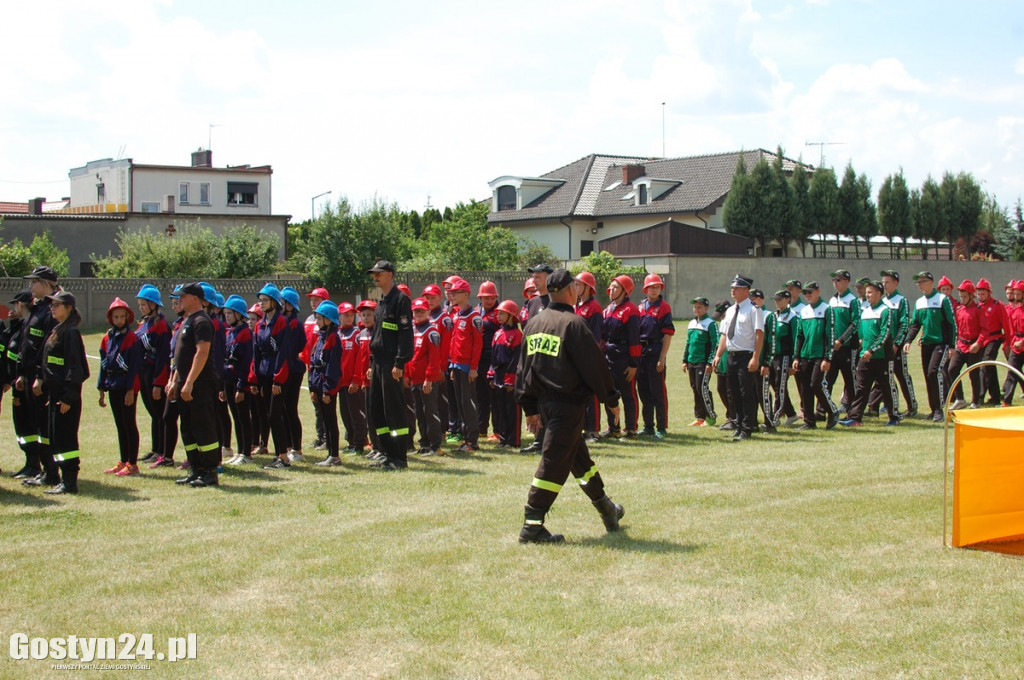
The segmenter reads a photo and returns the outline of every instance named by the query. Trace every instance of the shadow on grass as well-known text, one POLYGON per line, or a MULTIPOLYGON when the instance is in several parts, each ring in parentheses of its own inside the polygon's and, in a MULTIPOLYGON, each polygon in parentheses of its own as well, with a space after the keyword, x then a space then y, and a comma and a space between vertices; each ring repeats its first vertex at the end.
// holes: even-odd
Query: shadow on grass
MULTIPOLYGON (((448 456, 439 458, 430 457, 426 458, 417 457, 416 461, 420 465, 411 466, 409 471, 416 472, 423 472, 446 475, 464 476, 469 475, 483 475, 484 471, 467 469, 459 467, 451 467, 445 460, 445 458, 454 463, 459 460, 448 456)), ((369 471, 374 471, 371 467, 369 471)))
POLYGON ((216 487, 216 491, 232 494, 259 495, 265 495, 280 494, 284 492, 281 489, 276 487, 267 487, 255 485, 246 485, 242 486, 234 485, 229 482, 220 484, 216 487))
POLYGON ((637 539, 629 536, 627 527, 624 527, 617 532, 598 537, 587 538, 577 541, 570 541, 569 545, 578 545, 584 547, 598 547, 613 550, 643 553, 688 554, 703 550, 706 544, 681 544, 663 540, 637 539))
MULTIPOLYGON (((19 488, 2 488, 0 491, 0 506, 9 506, 20 505, 38 508, 50 507, 56 505, 61 505, 58 501, 50 497, 40 495, 41 491, 37 493, 26 492, 19 488)), ((20 483, 20 479, 15 481, 20 483)))
POLYGON ((88 496, 100 499, 121 502, 130 502, 149 501, 150 498, 141 494, 137 488, 126 486, 107 485, 93 480, 83 480, 79 479, 79 495, 88 496))

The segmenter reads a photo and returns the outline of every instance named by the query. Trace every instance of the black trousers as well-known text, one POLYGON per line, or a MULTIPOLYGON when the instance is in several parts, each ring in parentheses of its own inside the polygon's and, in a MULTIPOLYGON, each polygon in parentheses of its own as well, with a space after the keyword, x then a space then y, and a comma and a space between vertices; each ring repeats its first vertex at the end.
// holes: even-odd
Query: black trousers
POLYGON ((273 392, 274 383, 272 377, 260 378, 259 379, 259 388, 263 401, 265 409, 263 417, 269 429, 274 448, 274 455, 279 456, 285 454, 291 443, 288 426, 286 420, 284 403, 286 398, 284 386, 281 386, 281 393, 275 396, 273 392))
POLYGON ((216 412, 214 407, 217 400, 218 386, 214 381, 195 382, 191 401, 177 400, 179 412, 181 441, 192 469, 196 471, 208 471, 216 469, 221 464, 221 453, 216 412))
POLYGON ((781 420, 783 414, 788 418, 797 415, 788 390, 789 372, 792 360, 790 356, 776 356, 772 361, 769 377, 770 384, 774 393, 773 410, 773 420, 777 425, 781 420))
POLYGON ((224 390, 226 400, 234 426, 238 454, 250 455, 253 444, 252 434, 253 430, 251 416, 250 403, 253 397, 246 389, 237 390, 235 383, 225 383, 224 390), (239 393, 243 396, 241 403, 236 403, 236 397, 239 393))
POLYGON ((429 393, 424 391, 424 383, 413 385, 411 389, 419 432, 419 443, 421 447, 428 447, 436 451, 442 447, 444 436, 444 427, 438 411, 438 398, 443 389, 443 382, 437 381, 431 384, 431 389, 429 393))
POLYGON ((601 413, 600 404, 596 397, 586 398, 585 409, 584 431, 587 433, 597 433, 601 431, 601 413))
POLYGON ((736 423, 737 416, 734 402, 730 395, 729 383, 727 375, 716 372, 716 390, 721 401, 725 405, 726 411, 726 418, 728 422, 736 423))
POLYGON ((447 417, 447 431, 450 433, 461 434, 463 430, 463 425, 459 408, 452 375, 453 371, 449 369, 447 370, 442 370, 442 381, 444 385, 444 400, 447 417))
POLYGON ((323 424, 324 440, 329 457, 339 457, 339 436, 338 413, 335 402, 339 395, 330 396, 330 403, 323 403, 323 392, 310 390, 313 405, 319 421, 323 424))
POLYGON ((707 363, 687 364, 687 371, 690 385, 694 398, 694 415, 696 419, 716 418, 713 398, 711 394, 709 382, 711 376, 706 371, 707 363))
POLYGON ((655 428, 659 430, 667 430, 668 406, 668 401, 665 378, 665 372, 657 372, 657 364, 660 357, 661 343, 648 347, 642 356, 636 376, 636 380, 638 395, 642 404, 641 415, 644 428, 655 428))
POLYGON ((478 420, 478 435, 486 438, 489 428, 492 424, 493 411, 491 386, 486 376, 491 360, 490 352, 481 355, 478 365, 478 377, 475 383, 478 420))
POLYGON ((606 406, 606 413, 610 429, 615 430, 619 429, 635 433, 637 429, 639 405, 636 388, 636 381, 635 377, 631 380, 626 378, 626 371, 629 366, 628 360, 616 359, 608 359, 608 366, 611 371, 616 388, 620 394, 622 408, 620 412, 620 420, 617 426, 613 426, 613 416, 610 410, 606 406))
POLYGON ((349 392, 347 387, 343 387, 339 395, 339 410, 345 431, 345 436, 348 446, 358 451, 362 451, 367 443, 366 397, 363 389, 358 389, 353 392, 349 392))
MULTIPOLYGON (((971 354, 957 349, 948 366, 948 373, 950 384, 956 381, 965 365, 969 369, 981 360, 981 352, 971 354)), ((981 384, 981 371, 972 371, 968 377, 970 383, 972 396, 970 400, 972 404, 980 404, 984 397, 981 384)), ((963 382, 954 387, 954 399, 959 400, 964 398, 963 382)))
MULTIPOLYGON (((1000 386, 996 366, 993 365, 980 368, 982 390, 983 396, 987 395, 989 400, 996 401, 1001 400, 1000 386)), ((998 340, 990 343, 983 348, 982 353, 981 360, 986 361, 998 360, 999 350, 1002 345, 1003 340, 998 340)))
POLYGON ((854 363, 853 359, 854 353, 854 347, 842 347, 833 351, 829 369, 826 374, 827 390, 831 397, 836 378, 841 374, 844 380, 843 393, 841 399, 841 404, 849 409, 855 390, 854 363))
POLYGON ((862 421, 869 399, 874 389, 878 389, 890 418, 896 417, 895 403, 897 396, 896 382, 893 374, 892 361, 884 358, 872 359, 866 361, 862 359, 857 364, 855 393, 853 401, 848 408, 848 417, 858 422, 862 421))
MULTIPOLYGON (((137 465, 140 442, 140 436, 136 419, 138 394, 129 407, 124 403, 128 390, 121 389, 117 390, 108 390, 107 399, 113 418, 118 437, 120 462, 137 465)), ((163 416, 161 412, 159 419, 162 425, 163 416)))
POLYGON ((253 426, 253 445, 269 450, 270 434, 270 425, 268 415, 268 405, 262 393, 258 391, 255 395, 250 394, 250 409, 253 426))
POLYGON ((178 442, 178 427, 180 412, 177 400, 170 400, 165 398, 161 401, 164 403, 163 424, 164 441, 163 448, 165 458, 173 460, 174 452, 178 442))
POLYGON ((800 392, 802 413, 805 424, 812 426, 816 424, 817 420, 815 405, 817 399, 818 406, 827 414, 833 414, 837 412, 837 408, 832 401, 826 389, 825 374, 821 367, 823 358, 799 359, 799 370, 797 375, 800 392))
POLYGON ((39 454, 39 444, 38 427, 34 414, 30 408, 24 392, 12 388, 11 392, 12 410, 11 408, 14 431, 19 445, 25 455, 25 466, 36 471, 42 470, 39 454))
POLYGON ((381 450, 390 461, 405 467, 407 460, 406 436, 409 432, 407 423, 402 381, 393 378, 391 365, 373 361, 371 365, 372 377, 369 393, 370 411, 370 421, 379 438, 381 450))
POLYGON ((298 405, 304 376, 304 372, 293 371, 283 387, 282 396, 283 413, 287 429, 288 444, 287 448, 297 451, 302 451, 302 436, 303 432, 301 420, 299 416, 298 405))
MULTIPOLYGON (((1002 402, 1006 404, 1012 403, 1015 388, 1019 383, 1024 394, 1024 385, 1018 377, 1011 372, 1007 370, 1007 376, 1004 382, 1003 387, 1002 402)), ((1024 353, 1016 353, 1011 351, 1008 361, 1009 365, 1024 373, 1024 353)))
POLYGON ((944 409, 949 381, 948 373, 949 355, 949 346, 942 344, 922 344, 921 349, 922 366, 925 370, 925 376, 930 410, 933 414, 944 409))
MULTIPOLYGON (((468 373, 457 369, 451 369, 451 376, 455 391, 456 402, 459 413, 459 419, 462 424, 462 429, 461 433, 464 441, 473 444, 478 444, 480 429, 476 398, 476 385, 470 382, 468 373)), ((478 376, 477 381, 481 380, 478 376)))
POLYGON ((51 400, 47 412, 49 423, 49 430, 52 434, 51 445, 53 461, 59 462, 80 458, 78 434, 82 411, 82 405, 80 400, 70 404, 67 413, 61 413, 57 400, 51 400))
MULTIPOLYGON (((913 381, 908 369, 907 360, 902 347, 896 344, 893 349, 893 375, 896 382, 903 394, 907 407, 906 412, 916 412, 919 407, 914 388, 913 381)), ((883 391, 875 387, 872 391, 868 404, 868 410, 876 410, 881 400, 883 391)), ((899 404, 893 404, 898 408, 899 404)))
MULTIPOLYGON (((499 443, 517 447, 521 446, 521 434, 522 424, 521 419, 522 411, 515 399, 514 391, 510 391, 504 386, 492 387, 492 401, 495 418, 495 431, 499 439, 499 443)), ((595 432, 591 429, 585 429, 590 426, 585 422, 584 426, 585 432, 595 432)), ((586 404, 592 404, 595 399, 587 399, 586 404)), ((586 420, 588 410, 585 405, 584 411, 586 420)))
POLYGON ((167 455, 164 449, 166 441, 164 431, 165 423, 164 419, 165 405, 165 390, 160 387, 161 399, 153 399, 153 366, 144 366, 139 372, 140 394, 145 408, 150 418, 151 451, 161 455, 167 455))
POLYGON ((755 374, 748 370, 749 362, 753 356, 753 352, 734 352, 730 351, 727 356, 727 377, 729 396, 735 402, 734 407, 736 427, 736 431, 749 434, 757 430, 757 411, 759 400, 759 396, 755 374))
POLYGON ((538 406, 540 417, 545 429, 544 437, 542 441, 541 459, 528 494, 527 504, 531 507, 545 512, 549 510, 565 483, 570 473, 575 477, 586 495, 592 500, 599 500, 605 496, 603 481, 591 457, 582 435, 585 410, 582 404, 542 399, 538 406))

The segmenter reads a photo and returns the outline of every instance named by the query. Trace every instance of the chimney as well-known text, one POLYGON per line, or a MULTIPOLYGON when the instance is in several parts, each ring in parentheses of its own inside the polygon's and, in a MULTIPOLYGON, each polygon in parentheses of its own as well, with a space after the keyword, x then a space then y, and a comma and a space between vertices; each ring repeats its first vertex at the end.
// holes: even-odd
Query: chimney
POLYGON ((622 184, 627 185, 631 184, 636 179, 645 176, 645 166, 640 164, 628 164, 623 166, 622 184))
POLYGON ((46 200, 44 197, 39 197, 28 200, 28 215, 43 215, 43 205, 46 200))
POLYGON ((205 167, 212 168, 212 150, 207 149, 207 150, 200 149, 191 154, 192 167, 205 167))

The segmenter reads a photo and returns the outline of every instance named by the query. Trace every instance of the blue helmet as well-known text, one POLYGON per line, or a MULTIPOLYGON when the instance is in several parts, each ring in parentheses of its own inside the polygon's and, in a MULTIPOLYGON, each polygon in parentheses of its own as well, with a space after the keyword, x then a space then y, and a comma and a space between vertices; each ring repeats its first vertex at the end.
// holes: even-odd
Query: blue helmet
POLYGON ((315 313, 325 317, 336 325, 339 324, 339 311, 337 306, 335 303, 328 301, 322 301, 315 311, 315 313))
POLYGON ((297 309, 300 307, 300 297, 298 291, 290 286, 287 286, 281 289, 281 297, 287 302, 297 309))
POLYGON ((214 307, 219 308, 223 308, 225 300, 223 294, 218 291, 215 291, 215 299, 212 303, 214 307))
POLYGON ((163 305, 160 291, 157 287, 151 284, 145 284, 140 289, 136 297, 140 299, 144 299, 162 307, 163 305))
POLYGON ((176 284, 173 290, 170 294, 169 297, 173 299, 180 299, 180 292, 185 285, 180 283, 176 284))
POLYGON ((217 291, 212 285, 206 282, 200 282, 199 285, 202 289, 204 294, 204 300, 212 305, 216 304, 217 296, 217 291))
POLYGON ((232 294, 220 306, 226 309, 229 309, 240 315, 243 319, 247 318, 248 310, 248 306, 245 300, 241 296, 232 294))
POLYGON ((282 297, 281 291, 273 284, 268 282, 259 292, 258 295, 263 295, 272 298, 276 302, 279 307, 283 308, 284 299, 282 297))

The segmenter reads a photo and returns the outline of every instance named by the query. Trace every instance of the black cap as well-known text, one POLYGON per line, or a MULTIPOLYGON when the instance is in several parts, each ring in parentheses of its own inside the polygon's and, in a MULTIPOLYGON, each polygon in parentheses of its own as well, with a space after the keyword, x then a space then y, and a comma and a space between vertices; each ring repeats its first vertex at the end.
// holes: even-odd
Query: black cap
POLYGON ((880 292, 884 292, 884 288, 881 281, 877 280, 873 281, 867 280, 864 285, 866 286, 870 286, 874 288, 880 292))
POLYGON ((395 271, 392 263, 386 260, 380 260, 375 263, 374 266, 367 270, 367 273, 374 273, 387 272, 394 273, 395 271))
POLYGON ((193 295, 204 301, 205 299, 205 292, 202 286, 198 283, 188 283, 181 287, 180 291, 178 291, 179 296, 188 295, 193 295))
POLYGON ((802 286, 802 292, 807 292, 820 289, 819 285, 814 281, 810 281, 802 286))
POLYGON ((856 281, 856 285, 860 285, 861 286, 866 285, 872 282, 872 280, 868 277, 862 277, 856 281))
POLYGON ((690 304, 701 304, 706 307, 709 307, 710 305, 708 298, 704 297, 697 297, 690 300, 690 304))
POLYGON ((732 306, 731 302, 727 300, 720 300, 715 304, 714 311, 720 314, 725 312, 728 308, 732 306))
POLYGON ((555 293, 572 285, 575 281, 575 277, 568 271, 564 269, 553 270, 547 278, 547 288, 550 293, 555 293))
POLYGON ((784 299, 791 300, 792 296, 790 292, 784 288, 775 292, 774 297, 776 299, 784 299))
POLYGON ((880 276, 888 276, 892 277, 895 281, 899 282, 900 278, 899 273, 892 269, 888 269, 880 272, 880 276))
POLYGON ((927 279, 927 280, 934 281, 934 277, 932 273, 928 271, 921 271, 913 276, 913 280, 916 282, 927 279))
POLYGON ((73 294, 67 291, 62 290, 46 296, 47 299, 71 306, 76 306, 76 300, 73 294))
POLYGON ((840 279, 851 280, 851 275, 849 271, 842 269, 831 271, 830 275, 834 281, 840 279))
POLYGON ((27 304, 31 304, 34 300, 34 298, 30 291, 26 290, 22 290, 16 294, 9 302, 8 304, 12 304, 16 302, 19 302, 27 304))
POLYGON ((764 299, 764 294, 762 290, 757 288, 755 288, 750 291, 750 297, 753 298, 764 299))
POLYGON ((49 266, 38 266, 33 269, 31 273, 22 277, 25 279, 40 279, 55 282, 59 279, 56 274, 49 266))
POLYGON ((733 280, 730 285, 733 287, 750 288, 753 283, 753 279, 744 276, 740 274, 736 274, 733 280))
MULTIPOLYGON (((541 263, 531 267, 529 267, 527 271, 532 274, 539 273, 545 273, 549 275, 552 275, 554 271, 555 271, 551 265, 545 263, 541 263)), ((550 290, 550 281, 548 284, 550 290)))

